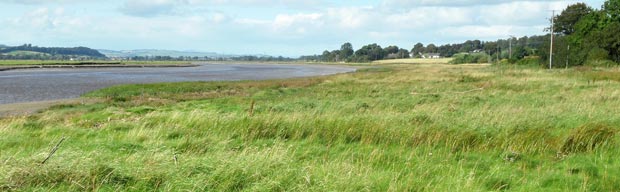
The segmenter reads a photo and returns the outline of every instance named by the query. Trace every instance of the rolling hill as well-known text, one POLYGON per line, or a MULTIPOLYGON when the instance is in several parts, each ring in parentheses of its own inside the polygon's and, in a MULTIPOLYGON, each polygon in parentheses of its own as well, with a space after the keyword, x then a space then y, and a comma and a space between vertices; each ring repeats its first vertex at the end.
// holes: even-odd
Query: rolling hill
POLYGON ((90 48, 84 47, 72 47, 68 48, 62 47, 43 47, 33 46, 29 44, 25 44, 21 46, 5 47, 0 49, 0 54, 7 55, 34 55, 57 56, 71 56, 86 57, 101 58, 105 58, 106 56, 102 54, 98 51, 90 48))
POLYGON ((148 49, 126 50, 117 51, 113 50, 101 49, 97 50, 108 57, 127 57, 142 56, 140 57, 149 56, 160 56, 181 57, 179 56, 188 57, 212 57, 210 58, 217 57, 233 57, 236 55, 229 55, 219 54, 212 52, 208 52, 186 51, 164 50, 154 49, 148 49))

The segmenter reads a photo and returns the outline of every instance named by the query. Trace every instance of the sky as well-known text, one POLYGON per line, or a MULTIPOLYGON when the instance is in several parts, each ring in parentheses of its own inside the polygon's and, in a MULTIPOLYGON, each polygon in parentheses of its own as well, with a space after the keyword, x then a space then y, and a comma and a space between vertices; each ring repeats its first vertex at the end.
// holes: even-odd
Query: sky
POLYGON ((264 54, 278 56, 296 57, 302 55, 320 54, 325 50, 338 50, 343 43, 351 42, 356 50, 366 44, 376 43, 382 46, 396 45, 402 48, 411 49, 415 43, 434 44, 458 43, 476 39, 485 41, 509 38, 510 34, 517 37, 544 34, 553 10, 562 10, 572 3, 583 2, 598 10, 605 0, 525 0, 315 0, 84 0, 0 0, 0 44, 13 45, 31 44, 41 46, 66 47, 84 46, 97 49, 125 50, 138 49, 158 49, 215 52, 225 54, 264 54))

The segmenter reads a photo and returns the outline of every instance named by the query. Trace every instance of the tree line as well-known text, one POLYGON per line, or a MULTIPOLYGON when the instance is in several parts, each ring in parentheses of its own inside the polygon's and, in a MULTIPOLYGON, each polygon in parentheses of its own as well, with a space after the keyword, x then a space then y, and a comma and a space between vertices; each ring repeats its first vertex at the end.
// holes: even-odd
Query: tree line
POLYGON ((545 30, 551 33, 544 35, 540 35, 517 37, 511 37, 494 41, 469 40, 462 43, 440 45, 416 43, 409 50, 392 45, 384 48, 375 43, 366 45, 355 51, 350 43, 345 43, 338 49, 330 51, 326 49, 321 55, 313 55, 301 56, 299 60, 321 62, 369 62, 377 60, 407 58, 413 57, 418 58, 430 53, 438 54, 442 57, 453 57, 456 63, 496 62, 519 63, 534 63, 546 66, 552 56, 553 60, 552 67, 564 67, 586 65, 615 65, 620 62, 620 0, 606 0, 601 9, 594 9, 583 3, 578 3, 570 5, 558 15, 553 17, 554 25, 545 30), (552 33, 554 37, 553 44, 553 54, 550 54, 552 33))
POLYGON ((504 59, 520 59, 528 56, 537 54, 549 37, 549 35, 545 36, 533 36, 529 37, 525 36, 519 38, 513 37, 509 39, 502 39, 495 41, 491 41, 469 40, 462 43, 439 45, 432 44, 425 45, 421 43, 416 43, 411 49, 407 49, 392 45, 383 48, 379 45, 375 43, 362 46, 360 49, 354 51, 352 44, 347 42, 342 45, 340 49, 330 51, 326 50, 320 55, 313 55, 301 56, 299 60, 321 62, 369 62, 377 60, 388 59, 415 58, 421 58, 428 54, 437 54, 442 57, 452 57, 460 53, 479 53, 485 55, 493 61, 504 59))
MULTIPOLYGON (((555 36, 553 48, 553 67, 564 67, 584 65, 601 66, 606 66, 615 65, 620 62, 620 0, 607 0, 600 9, 594 9, 583 3, 579 3, 570 5, 554 18, 553 32, 555 36)), ((551 44, 544 44, 545 49, 540 56, 541 60, 548 61, 550 56, 548 50, 551 44)))
POLYGON ((28 59, 38 59, 61 58, 64 56, 70 57, 73 56, 80 57, 80 56, 84 57, 97 58, 103 58, 107 57, 99 52, 99 51, 85 47, 62 48, 60 47, 43 47, 33 46, 30 44, 24 44, 24 45, 12 47, 7 47, 0 49, 1 56, 6 57, 19 57, 32 57, 28 59), (28 51, 41 53, 43 54, 33 54, 13 55, 8 55, 5 53, 10 53, 16 51, 28 51))
POLYGON ((126 58, 122 58, 125 60, 142 61, 248 61, 271 62, 282 62, 293 61, 297 60, 287 57, 280 56, 276 57, 272 56, 255 56, 251 55, 249 56, 244 56, 222 57, 210 57, 206 56, 202 57, 193 56, 180 56, 176 57, 166 56, 135 56, 126 58))

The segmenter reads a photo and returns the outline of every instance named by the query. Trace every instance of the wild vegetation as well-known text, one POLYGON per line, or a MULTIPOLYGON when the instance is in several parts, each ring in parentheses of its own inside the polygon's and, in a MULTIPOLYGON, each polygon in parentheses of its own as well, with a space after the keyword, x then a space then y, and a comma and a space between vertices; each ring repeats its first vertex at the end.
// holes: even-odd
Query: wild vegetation
POLYGON ((449 65, 445 64, 376 64, 353 73, 321 77, 262 81, 174 83, 117 86, 90 93, 87 97, 103 98, 105 103, 61 105, 31 116, 4 118, 0 122, 0 190, 31 191, 83 191, 106 190, 151 191, 190 191, 203 190, 226 191, 462 191, 510 190, 563 191, 572 190, 595 191, 613 191, 620 188, 620 170, 618 133, 620 124, 619 109, 620 69, 612 68, 595 70, 586 68, 547 70, 518 66, 449 65), (41 163, 62 138, 66 138, 45 164, 41 163))

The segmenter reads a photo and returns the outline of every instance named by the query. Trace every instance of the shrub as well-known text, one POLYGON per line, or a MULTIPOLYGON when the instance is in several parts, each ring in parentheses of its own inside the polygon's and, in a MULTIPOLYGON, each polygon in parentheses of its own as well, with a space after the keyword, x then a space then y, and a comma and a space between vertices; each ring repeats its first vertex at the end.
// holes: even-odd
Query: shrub
POLYGON ((489 59, 489 55, 488 55, 485 53, 461 53, 453 56, 453 60, 449 63, 453 64, 457 64, 474 63, 487 63, 489 59))

